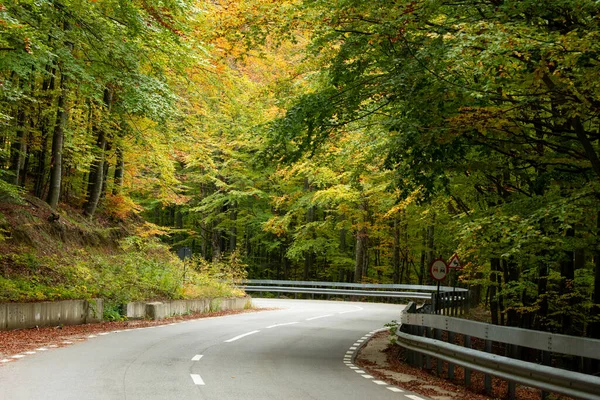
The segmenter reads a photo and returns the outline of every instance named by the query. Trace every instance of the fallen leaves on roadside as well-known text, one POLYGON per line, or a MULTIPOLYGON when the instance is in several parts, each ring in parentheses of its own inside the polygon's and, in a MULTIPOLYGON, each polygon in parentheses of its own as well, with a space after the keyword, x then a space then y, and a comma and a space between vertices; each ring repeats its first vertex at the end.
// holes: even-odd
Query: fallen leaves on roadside
POLYGON ((264 308, 258 308, 245 310, 212 312, 214 313, 202 313, 177 316, 157 321, 149 320, 135 320, 108 322, 80 325, 35 328, 4 331, 0 331, 0 360, 42 347, 52 346, 61 347, 67 346, 78 341, 84 341, 91 335, 118 330, 124 330, 152 326, 163 325, 181 321, 221 316, 268 310, 264 308))

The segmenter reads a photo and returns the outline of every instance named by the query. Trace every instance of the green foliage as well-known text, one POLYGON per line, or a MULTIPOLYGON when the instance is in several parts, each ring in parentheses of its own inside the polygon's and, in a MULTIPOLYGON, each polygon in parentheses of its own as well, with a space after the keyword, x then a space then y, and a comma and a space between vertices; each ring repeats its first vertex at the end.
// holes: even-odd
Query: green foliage
POLYGON ((91 255, 83 251, 72 255, 70 263, 51 257, 39 258, 29 253, 6 256, 4 262, 12 265, 12 270, 18 271, 0 279, 0 301, 30 301, 103 298, 107 305, 106 312, 109 318, 119 318, 121 304, 132 301, 157 299, 210 298, 224 296, 238 296, 244 293, 232 287, 233 281, 244 278, 243 266, 236 257, 231 257, 231 264, 224 262, 189 273, 185 286, 182 280, 184 270, 181 262, 162 245, 153 240, 130 239, 125 240, 127 252, 111 255, 91 255), (131 243, 139 248, 135 251, 131 251, 131 243))
POLYGON ((123 316, 122 309, 122 304, 118 303, 104 301, 104 307, 103 320, 108 321, 121 321, 125 320, 126 316, 123 316))

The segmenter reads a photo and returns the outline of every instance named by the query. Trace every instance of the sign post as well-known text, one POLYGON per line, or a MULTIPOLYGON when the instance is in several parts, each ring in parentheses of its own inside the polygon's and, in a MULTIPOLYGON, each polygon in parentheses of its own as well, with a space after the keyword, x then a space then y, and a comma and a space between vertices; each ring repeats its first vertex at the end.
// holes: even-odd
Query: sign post
POLYGON ((186 259, 191 259, 192 255, 192 250, 188 247, 181 247, 178 251, 178 255, 181 260, 182 260, 184 264, 183 277, 183 284, 185 284, 186 280, 187 266, 186 259))
POLYGON ((433 279, 437 281, 437 287, 436 300, 434 310, 437 314, 437 310, 439 301, 440 286, 440 282, 446 278, 448 271, 448 266, 442 258, 438 258, 431 263, 430 268, 430 274, 433 279))

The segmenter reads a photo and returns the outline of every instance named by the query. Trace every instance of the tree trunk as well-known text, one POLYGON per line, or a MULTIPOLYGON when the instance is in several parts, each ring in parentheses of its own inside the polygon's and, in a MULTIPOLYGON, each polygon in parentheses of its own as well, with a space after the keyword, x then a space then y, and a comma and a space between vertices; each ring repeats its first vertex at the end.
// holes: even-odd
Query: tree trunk
MULTIPOLYGON (((436 217, 434 213, 432 217, 431 225, 428 226, 427 231, 427 257, 425 267, 428 271, 430 267, 435 258, 434 240, 435 236, 435 221, 436 217)), ((426 276, 425 271, 424 272, 424 276, 426 276)))
POLYGON ((25 130, 26 115, 23 106, 21 105, 18 110, 17 115, 17 125, 16 136, 11 146, 11 156, 10 169, 13 173, 13 178, 12 183, 15 185, 19 185, 21 180, 21 174, 27 150, 27 146, 25 130))
MULTIPOLYGON (((563 258, 560 262, 561 281, 559 287, 559 296, 564 297, 570 296, 572 291, 572 286, 574 278, 574 253, 570 249, 564 252, 563 258)), ((572 320, 568 306, 562 309, 562 334, 572 334, 572 320)), ((566 230, 566 238, 573 238, 575 234, 573 227, 566 230)))
MULTIPOLYGON (((63 63, 62 67, 60 85, 61 92, 58 98, 58 108, 56 118, 56 123, 53 134, 51 160, 51 166, 49 188, 48 198, 47 203, 53 208, 57 207, 60 196, 62 176, 62 163, 64 138, 65 128, 68 120, 67 97, 69 92, 67 86, 68 82, 68 78, 64 70, 65 67, 63 63)), ((70 24, 64 21, 63 29, 66 31, 70 30, 70 24)), ((69 42, 64 43, 71 52, 73 49, 73 44, 69 42)))
POLYGON ((237 219, 237 212, 234 207, 230 212, 230 218, 233 222, 231 227, 229 241, 229 249, 232 253, 236 250, 237 246, 237 227, 236 223, 237 219))
POLYGON ((492 324, 499 325, 499 308, 497 292, 498 288, 497 283, 497 276, 499 272, 500 266, 500 258, 492 258, 490 262, 491 264, 490 282, 491 284, 489 290, 490 305, 491 317, 492 324))
MULTIPOLYGON (((107 134, 102 122, 105 116, 103 112, 97 124, 96 128, 98 135, 96 145, 96 156, 90 167, 90 171, 88 183, 87 197, 87 201, 84 207, 84 215, 92 218, 99 202, 104 184, 105 172, 105 154, 107 147, 107 134)), ((112 99, 112 90, 105 88, 104 93, 104 105, 106 109, 106 114, 110 114, 112 99)))
MULTIPOLYGON (((594 251, 594 262, 595 266, 594 281, 593 304, 591 311, 592 323, 590 323, 588 336, 593 338, 600 339, 600 247, 597 247, 594 251)), ((597 236, 600 236, 600 210, 597 213, 597 221, 596 232, 597 236)))
POLYGON ((355 283, 360 283, 362 280, 364 268, 365 253, 367 252, 367 247, 366 242, 368 234, 366 227, 363 225, 358 231, 356 235, 355 263, 354 280, 355 283))
MULTIPOLYGON (((44 197, 46 178, 48 142, 49 134, 49 128, 50 122, 48 117, 43 114, 43 111, 39 110, 42 116, 40 120, 41 142, 41 147, 37 155, 37 168, 35 173, 36 177, 34 188, 34 192, 35 196, 41 199, 44 197)), ((55 77, 56 69, 48 65, 47 70, 50 75, 50 79, 46 79, 42 84, 42 91, 45 93, 49 93, 47 96, 47 102, 43 108, 52 106, 52 93, 55 87, 55 77)))
POLYGON ((124 168, 124 161, 122 148, 122 144, 119 139, 116 143, 115 153, 116 159, 114 174, 114 179, 112 193, 113 195, 117 195, 121 193, 122 188, 123 184, 124 168))
POLYGON ((355 261, 354 282, 359 284, 362 280, 364 275, 366 275, 368 264, 368 234, 367 223, 368 219, 367 210, 367 204, 365 200, 359 205, 359 209, 363 212, 363 220, 360 225, 356 235, 355 261))
MULTIPOLYGON (((507 284, 518 281, 519 277, 518 265, 511 260, 502 260, 501 264, 503 268, 504 274, 504 282, 507 284)), ((510 326, 516 327, 520 325, 519 314, 517 308, 511 307, 506 311, 507 317, 507 325, 510 326)), ((521 297, 521 293, 512 293, 513 298, 510 298, 511 302, 517 303, 521 297), (518 295, 519 299, 516 298, 518 295)))
POLYGON ((393 225, 393 258, 392 262, 393 272, 393 283, 396 284, 400 283, 401 278, 401 273, 400 266, 401 262, 400 257, 400 230, 398 218, 395 218, 393 225))
POLYGON ((424 284, 425 272, 426 255, 427 237, 427 230, 423 228, 422 235, 423 240, 422 247, 420 257, 420 267, 418 275, 418 282, 419 286, 424 284))

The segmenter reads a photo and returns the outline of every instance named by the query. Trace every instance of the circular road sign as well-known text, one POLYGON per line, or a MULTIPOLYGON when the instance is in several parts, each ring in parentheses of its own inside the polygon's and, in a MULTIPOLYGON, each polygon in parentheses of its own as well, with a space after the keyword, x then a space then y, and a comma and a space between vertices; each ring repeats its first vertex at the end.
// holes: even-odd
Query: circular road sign
POLYGON ((443 259, 440 258, 435 260, 431 263, 430 269, 430 273, 432 278, 438 281, 444 280, 448 272, 448 267, 446 263, 443 259))

